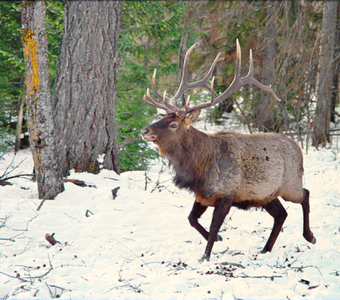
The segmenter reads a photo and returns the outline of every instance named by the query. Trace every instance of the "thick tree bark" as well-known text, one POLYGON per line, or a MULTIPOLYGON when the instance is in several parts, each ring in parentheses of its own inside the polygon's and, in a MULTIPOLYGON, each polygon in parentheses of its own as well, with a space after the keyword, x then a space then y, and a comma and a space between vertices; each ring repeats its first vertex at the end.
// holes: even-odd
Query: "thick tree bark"
MULTIPOLYGON (((277 48, 277 32, 278 24, 277 22, 278 16, 277 16, 280 5, 280 1, 267 1, 267 16, 265 34, 265 45, 263 57, 263 61, 262 82, 265 85, 271 85, 275 84, 275 59, 277 48)), ((273 115, 273 109, 275 101, 270 93, 261 90, 261 98, 260 102, 256 107, 256 116, 257 126, 260 131, 270 131, 274 125, 275 119, 275 115, 273 115)))
POLYGON ((27 120, 30 138, 30 143, 32 151, 37 179, 39 195, 39 199, 53 199, 56 195, 64 190, 62 174, 61 173, 56 160, 56 149, 57 145, 54 134, 54 126, 52 117, 50 84, 48 64, 47 41, 45 21, 45 1, 29 1, 23 0, 22 4, 22 37, 24 52, 26 76, 26 92, 25 99, 27 107, 27 120))
POLYGON ((59 163, 65 176, 72 167, 79 172, 87 171, 95 173, 99 171, 98 156, 105 153, 104 167, 120 173, 115 118, 115 108, 116 56, 116 47, 119 36, 121 1, 65 1, 65 17, 61 51, 59 56, 53 98, 54 119, 58 138, 60 142, 59 163))
POLYGON ((320 144, 326 145, 326 142, 329 137, 330 111, 330 105, 331 87, 333 80, 333 66, 334 62, 333 57, 334 52, 335 36, 336 21, 338 1, 325 1, 323 14, 321 40, 321 50, 319 64, 320 71, 319 74, 319 83, 317 97, 317 103, 314 123, 313 140, 313 146, 317 146, 320 144))

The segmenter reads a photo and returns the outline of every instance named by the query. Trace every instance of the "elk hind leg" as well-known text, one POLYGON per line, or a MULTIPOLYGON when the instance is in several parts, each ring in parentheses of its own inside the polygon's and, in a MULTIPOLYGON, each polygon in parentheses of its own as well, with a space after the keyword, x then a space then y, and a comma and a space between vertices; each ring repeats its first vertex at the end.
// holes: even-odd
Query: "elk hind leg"
POLYGON ((263 206, 266 211, 274 218, 274 224, 270 235, 268 240, 266 244, 260 253, 264 253, 269 252, 271 251, 278 236, 280 232, 284 222, 287 216, 287 213, 285 209, 280 202, 278 198, 277 198, 272 201, 264 206, 263 206))
POLYGON ((309 214, 310 210, 309 201, 309 191, 306 189, 304 189, 304 197, 302 202, 301 202, 303 213, 303 235, 306 240, 311 243, 314 244, 316 243, 316 240, 309 226, 309 214))
MULTIPOLYGON (((202 205, 198 202, 194 202, 193 208, 192 209, 188 217, 189 222, 191 226, 195 228, 207 241, 209 237, 209 232, 208 232, 199 224, 198 220, 205 211, 206 211, 207 207, 207 206, 202 205)), ((222 241, 222 237, 219 235, 218 234, 216 241, 222 241)))

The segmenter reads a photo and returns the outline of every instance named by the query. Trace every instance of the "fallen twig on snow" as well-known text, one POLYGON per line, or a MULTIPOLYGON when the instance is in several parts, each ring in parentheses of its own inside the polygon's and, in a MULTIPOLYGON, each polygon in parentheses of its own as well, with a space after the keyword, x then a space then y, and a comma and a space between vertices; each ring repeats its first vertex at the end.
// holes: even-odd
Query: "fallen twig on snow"
POLYGON ((16 178, 24 177, 28 176, 32 176, 35 174, 17 174, 19 175, 9 176, 11 177, 6 177, 2 179, 2 176, 0 179, 0 185, 3 186, 8 185, 12 185, 12 183, 8 182, 8 180, 16 178))
POLYGON ((21 281, 26 282, 30 282, 30 280, 26 280, 20 277, 20 275, 18 272, 17 276, 10 275, 1 271, 0 270, 0 274, 2 274, 11 278, 15 278, 20 280, 21 281))
POLYGON ((215 263, 215 265, 229 265, 239 267, 243 269, 244 269, 246 268, 242 265, 237 263, 227 262, 223 262, 221 263, 215 263))
POLYGON ((127 280, 123 278, 121 274, 123 265, 128 259, 126 257, 122 263, 122 264, 118 273, 119 277, 118 281, 124 283, 124 284, 120 286, 116 286, 110 289, 103 294, 105 294, 113 290, 113 289, 117 289, 121 287, 126 287, 133 290, 136 293, 140 293, 144 291, 140 289, 140 286, 143 284, 141 283, 138 285, 134 284, 132 281, 132 279, 127 280))
POLYGON ((11 215, 7 215, 1 218, 0 219, 0 229, 3 227, 7 226, 6 225, 7 220, 11 218, 12 217, 11 215))
POLYGON ((0 238, 0 240, 5 240, 13 242, 15 242, 15 240, 11 238, 0 238))
POLYGON ((23 159, 20 163, 15 166, 13 166, 13 163, 16 157, 16 155, 15 154, 11 162, 7 167, 4 172, 0 177, 0 185, 4 186, 5 185, 12 185, 11 183, 7 182, 7 180, 16 178, 20 177, 29 176, 33 176, 33 174, 20 174, 12 176, 7 176, 10 174, 22 164, 27 158, 23 159), (12 170, 9 171, 9 168, 12 167, 12 170))
POLYGON ((11 278, 17 279, 23 282, 28 282, 32 285, 33 284, 33 280, 36 279, 41 280, 50 273, 53 269, 49 255, 48 256, 50 267, 45 273, 39 276, 29 276, 31 275, 25 277, 21 277, 20 273, 16 273, 16 276, 11 275, 0 271, 0 274, 2 274, 11 278))
MULTIPOLYGON (((13 229, 13 231, 28 231, 28 226, 29 222, 30 222, 37 218, 39 216, 37 215, 31 218, 31 219, 26 222, 26 228, 24 229, 13 229)), ((17 235, 13 237, 19 236, 17 235)))
POLYGON ((53 299, 62 297, 63 291, 67 291, 71 292, 73 290, 63 288, 55 285, 49 285, 45 280, 45 283, 48 288, 51 295, 52 300, 53 299), (54 295, 52 292, 51 288, 54 288, 55 290, 54 295), (58 294, 58 289, 62 290, 60 291, 62 292, 58 294))
POLYGON ((54 298, 51 290, 47 282, 45 282, 45 283, 48 288, 51 295, 52 300, 54 298))
POLYGON ((126 248, 130 251, 138 258, 142 261, 144 265, 145 265, 150 269, 148 270, 152 270, 147 265, 144 260, 133 251, 128 247, 117 240, 116 239, 112 239, 115 241, 126 248))
POLYGON ((270 276, 264 275, 254 276, 248 275, 244 273, 242 273, 243 275, 232 276, 234 277, 232 278, 253 278, 257 279, 260 278, 258 279, 264 278, 273 280, 275 278, 282 278, 282 276, 280 275, 268 275, 270 276))
POLYGON ((40 210, 42 206, 46 200, 42 200, 40 204, 37 208, 36 210, 39 211, 40 211, 40 210))

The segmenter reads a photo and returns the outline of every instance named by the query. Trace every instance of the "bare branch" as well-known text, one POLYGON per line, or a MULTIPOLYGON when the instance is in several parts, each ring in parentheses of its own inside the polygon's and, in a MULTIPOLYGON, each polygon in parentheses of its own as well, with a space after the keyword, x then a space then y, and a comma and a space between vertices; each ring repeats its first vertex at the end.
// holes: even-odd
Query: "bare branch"
POLYGON ((118 144, 118 148, 120 149, 127 145, 128 144, 132 142, 141 141, 143 141, 142 137, 138 136, 138 137, 129 138, 125 140, 118 144))

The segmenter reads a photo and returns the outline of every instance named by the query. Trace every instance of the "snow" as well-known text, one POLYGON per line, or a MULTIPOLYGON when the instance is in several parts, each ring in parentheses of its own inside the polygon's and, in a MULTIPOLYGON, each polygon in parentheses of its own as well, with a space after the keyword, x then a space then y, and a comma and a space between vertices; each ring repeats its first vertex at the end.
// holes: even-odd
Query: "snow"
MULTIPOLYGON (((28 178, 18 178, 10 180, 14 185, 0 187, 0 298, 17 299, 35 298, 39 299, 56 298, 76 299, 89 298, 187 299, 206 298, 231 299, 296 299, 300 298, 317 299, 337 299, 340 294, 340 154, 334 145, 327 149, 316 150, 310 147, 304 157, 305 176, 304 181, 305 187, 310 190, 310 224, 317 241, 315 245, 308 243, 302 236, 302 210, 300 205, 281 201, 289 214, 271 253, 259 254, 269 235, 273 220, 269 214, 259 209, 244 211, 232 208, 221 228, 222 242, 215 242, 210 262, 199 263, 198 259, 202 256, 206 243, 199 233, 189 225, 187 218, 193 204, 193 194, 179 190, 171 183, 171 175, 162 160, 155 162, 147 172, 130 172, 119 175, 111 171, 103 170, 97 175, 73 172, 69 178, 83 180, 89 187, 81 187, 65 182, 65 190, 53 201, 45 201, 40 210, 36 210, 41 202, 38 198, 37 185, 28 178), (53 246, 45 239, 45 234, 53 234, 58 243, 53 246), (114 201, 111 190, 120 187, 114 201)), ((0 176, 9 165, 10 175, 32 173, 33 165, 30 151, 23 150, 13 159, 14 153, 7 153, 0 162, 0 176)), ((204 227, 209 228, 213 208, 209 208, 199 221, 204 227)))

